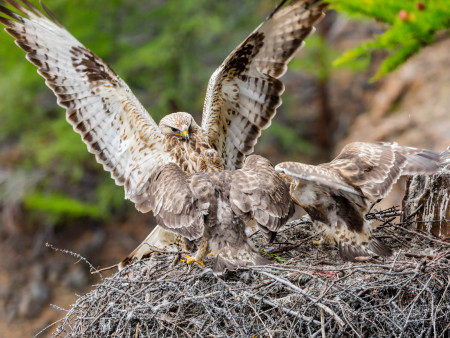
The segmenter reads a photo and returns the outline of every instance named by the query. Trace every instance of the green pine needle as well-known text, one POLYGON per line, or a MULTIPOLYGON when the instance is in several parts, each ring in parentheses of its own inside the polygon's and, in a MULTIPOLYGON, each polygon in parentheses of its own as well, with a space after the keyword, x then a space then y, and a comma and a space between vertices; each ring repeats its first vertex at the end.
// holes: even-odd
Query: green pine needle
POLYGON ((419 52, 423 47, 434 43, 437 32, 448 31, 450 27, 450 0, 425 0, 421 1, 413 0, 327 0, 333 9, 354 17, 367 17, 383 23, 387 28, 383 34, 374 36, 372 40, 346 52, 333 62, 333 66, 340 66, 361 58, 370 58, 372 51, 387 51, 388 55, 371 81, 376 80, 396 69, 412 56, 419 52))

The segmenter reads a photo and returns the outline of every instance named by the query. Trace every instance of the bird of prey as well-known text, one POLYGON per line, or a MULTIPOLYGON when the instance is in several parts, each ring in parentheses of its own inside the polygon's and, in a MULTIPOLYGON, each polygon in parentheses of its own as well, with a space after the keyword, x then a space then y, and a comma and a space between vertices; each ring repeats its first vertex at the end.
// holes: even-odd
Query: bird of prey
POLYGON ((346 145, 338 156, 332 162, 316 165, 311 165, 294 162, 284 162, 277 165, 276 170, 282 174, 290 184, 290 193, 293 201, 306 211, 317 228, 325 230, 325 235, 332 239, 337 243, 341 257, 347 261, 355 261, 356 257, 371 254, 390 257, 392 250, 378 238, 372 237, 371 222, 365 218, 370 202, 384 198, 389 192, 394 184, 402 175, 425 174, 435 173, 439 167, 439 154, 428 150, 400 146, 396 143, 367 143, 357 142, 346 145))
MULTIPOLYGON (((44 5, 45 15, 26 0, 19 1, 6 0, 17 12, 0 5, 0 22, 6 26, 6 31, 16 39, 16 44, 26 52, 26 58, 38 67, 38 73, 45 78, 45 82, 57 97, 58 104, 66 109, 66 118, 87 145, 88 149, 111 175, 117 185, 124 185, 125 197, 134 202, 138 210, 146 213, 150 209, 140 207, 150 199, 149 188, 155 176, 163 166, 169 163, 175 163, 186 173, 192 174, 199 171, 200 154, 206 149, 216 149, 225 169, 232 170, 241 168, 246 155, 252 153, 261 131, 269 126, 280 104, 284 86, 279 79, 286 71, 288 63, 310 33, 314 31, 314 26, 324 15, 325 5, 318 0, 292 0, 287 5, 285 0, 231 53, 213 74, 209 81, 203 109, 202 122, 199 126, 190 114, 183 112, 172 113, 164 117, 158 126, 126 84, 106 63, 72 36, 44 5)), ((149 244, 174 240, 172 236, 162 231, 158 226, 149 244)))
MULTIPOLYGON (((251 155, 246 158, 243 168, 234 171, 224 170, 215 170, 213 150, 206 150, 202 156, 207 164, 212 170, 188 175, 178 165, 171 163, 162 166, 147 190, 150 197, 142 207, 153 211, 160 226, 183 237, 197 245, 197 251, 194 257, 188 256, 187 263, 198 262, 203 265, 203 260, 208 252, 214 252, 217 256, 213 270, 220 273, 226 268, 230 269, 237 266, 260 265, 268 263, 268 260, 255 251, 248 242, 245 230, 245 223, 252 218, 268 237, 279 229, 293 214, 294 206, 289 194, 289 188, 267 159, 257 155, 251 155)), ((123 261, 122 265, 127 265, 128 261, 123 261)))

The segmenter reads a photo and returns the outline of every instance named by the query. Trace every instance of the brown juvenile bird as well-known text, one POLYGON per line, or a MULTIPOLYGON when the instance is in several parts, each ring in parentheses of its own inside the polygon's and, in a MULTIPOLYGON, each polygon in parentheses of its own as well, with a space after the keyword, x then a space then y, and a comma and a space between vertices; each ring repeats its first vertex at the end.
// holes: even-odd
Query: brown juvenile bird
MULTIPOLYGON (((192 257, 188 257, 188 263, 197 262, 203 265, 203 260, 208 252, 215 252, 217 256, 213 271, 218 272, 238 266, 259 265, 270 263, 256 251, 248 241, 245 231, 245 223, 252 218, 269 238, 271 233, 276 232, 292 216, 294 209, 289 193, 289 188, 267 159, 256 155, 251 155, 245 159, 243 168, 235 171, 215 170, 188 175, 176 164, 168 164, 162 167, 149 187, 149 199, 145 204, 139 205, 141 209, 152 210, 160 225, 165 229, 197 244, 197 253, 192 257)), ((212 151, 206 153, 205 160, 211 168, 214 168, 215 157, 212 151)))
POLYGON ((339 155, 331 162, 317 165, 311 165, 294 162, 286 162, 278 164, 275 169, 284 175, 290 183, 290 192, 292 199, 308 213, 317 229, 325 229, 325 235, 330 236, 337 243, 341 257, 348 261, 354 261, 357 256, 363 256, 371 253, 381 256, 388 256, 392 255, 392 250, 379 239, 372 237, 371 222, 364 217, 371 202, 385 197, 391 189, 393 185, 402 175, 425 174, 433 174, 439 169, 439 154, 428 150, 399 146, 395 143, 366 143, 356 142, 346 145, 339 155))

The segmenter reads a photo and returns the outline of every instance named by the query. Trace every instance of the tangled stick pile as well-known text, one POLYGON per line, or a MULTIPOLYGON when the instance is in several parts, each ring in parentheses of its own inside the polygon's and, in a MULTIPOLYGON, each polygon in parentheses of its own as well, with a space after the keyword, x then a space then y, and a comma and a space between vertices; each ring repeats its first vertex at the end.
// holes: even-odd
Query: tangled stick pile
MULTIPOLYGON (((276 243, 268 247, 257 234, 251 239, 278 263, 269 266, 240 269, 219 277, 211 272, 212 259, 206 261, 207 267, 189 266, 180 261, 180 253, 162 252, 150 259, 138 262, 96 285, 94 290, 79 298, 59 323, 55 336, 95 336, 134 337, 166 336, 183 337, 222 336, 246 337, 253 336, 270 337, 301 336, 320 337, 324 334, 331 336, 369 337, 386 336, 444 337, 448 334, 450 322, 450 244, 431 235, 409 230, 405 224, 394 223, 391 218, 375 233, 396 250, 392 258, 381 261, 368 257, 357 263, 342 263, 335 248, 313 246, 312 241, 318 238, 308 222, 291 222, 279 233, 276 243)), ((387 210, 384 215, 395 214, 395 210, 387 210)))

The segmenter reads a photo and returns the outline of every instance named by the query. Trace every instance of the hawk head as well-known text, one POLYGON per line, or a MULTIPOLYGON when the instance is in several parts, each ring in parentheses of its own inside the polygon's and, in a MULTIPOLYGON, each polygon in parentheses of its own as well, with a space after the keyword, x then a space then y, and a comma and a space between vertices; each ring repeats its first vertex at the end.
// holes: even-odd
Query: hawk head
POLYGON ((224 166, 223 165, 222 160, 218 153, 215 149, 206 149, 204 150, 203 150, 199 157, 198 164, 199 172, 213 172, 217 171, 224 170, 224 166))
POLYGON ((166 136, 174 136, 182 139, 189 142, 189 138, 198 131, 200 127, 198 125, 190 114, 183 112, 178 112, 167 115, 163 118, 161 120, 159 124, 159 128, 162 134, 166 136))

